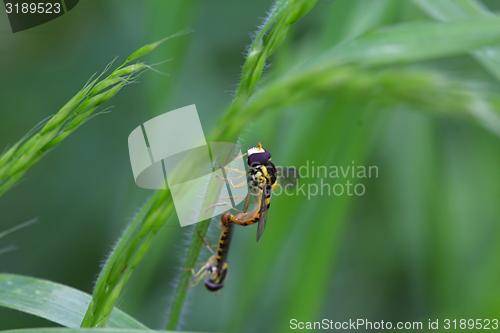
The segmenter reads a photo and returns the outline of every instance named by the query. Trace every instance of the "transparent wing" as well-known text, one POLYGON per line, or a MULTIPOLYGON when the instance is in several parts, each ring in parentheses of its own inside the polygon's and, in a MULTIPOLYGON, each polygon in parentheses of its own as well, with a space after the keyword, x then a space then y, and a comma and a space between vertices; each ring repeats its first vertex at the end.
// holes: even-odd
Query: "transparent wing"
POLYGON ((279 185, 286 188, 289 187, 294 187, 297 185, 298 181, 298 170, 294 167, 288 167, 281 166, 277 167, 276 172, 278 180, 279 185))
POLYGON ((271 194, 271 190, 269 186, 266 186, 264 190, 262 191, 261 200, 261 206, 259 214, 260 214, 259 220, 258 223, 256 240, 259 241, 265 229, 265 225, 267 220, 267 215, 268 207, 266 203, 266 197, 270 198, 271 194))

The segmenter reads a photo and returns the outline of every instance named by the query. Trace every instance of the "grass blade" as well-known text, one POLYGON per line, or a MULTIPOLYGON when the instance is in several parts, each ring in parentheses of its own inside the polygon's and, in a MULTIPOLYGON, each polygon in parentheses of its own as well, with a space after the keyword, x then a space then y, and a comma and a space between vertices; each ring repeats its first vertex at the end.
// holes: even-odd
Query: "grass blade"
POLYGON ((367 34, 357 39, 343 43, 332 49, 325 57, 326 63, 334 60, 336 64, 354 63, 367 66, 393 65, 399 63, 409 63, 466 53, 484 47, 500 43, 500 19, 495 17, 477 18, 444 23, 440 22, 418 22, 404 23, 367 34))
MULTIPOLYGON (((82 327, 99 327, 105 325, 109 315, 109 311, 113 306, 137 264, 142 260, 159 228, 165 223, 173 208, 168 191, 160 191, 155 193, 146 204, 144 217, 138 217, 133 223, 135 230, 130 230, 126 232, 127 237, 120 238, 117 248, 106 262, 97 281, 93 294, 93 298, 82 323, 82 327)), ((308 12, 316 2, 312 0, 288 0, 286 1, 277 1, 273 10, 252 44, 243 69, 242 80, 245 84, 240 84, 237 95, 226 113, 225 121, 229 122, 235 118, 240 106, 246 102, 248 95, 252 93, 257 81, 261 76, 267 59, 281 43, 290 25, 308 12)), ((181 275, 168 322, 167 329, 175 329, 179 320, 189 285, 190 271, 181 275)), ((195 267, 202 245, 201 237, 205 236, 208 226, 208 220, 197 225, 184 265, 185 270, 195 267)))
POLYGON ((140 212, 136 215, 119 240, 111 254, 106 261, 100 273, 94 288, 92 299, 81 322, 81 327, 105 327, 114 306, 124 286, 150 246, 154 237, 163 224, 165 223, 173 208, 170 198, 170 191, 157 191, 142 208, 140 212))
POLYGON ((242 69, 242 73, 235 97, 226 112, 223 121, 225 121, 239 111, 241 107, 253 92, 257 84, 261 78, 268 59, 283 42, 291 25, 309 12, 316 4, 316 0, 276 0, 265 21, 257 32, 248 49, 247 54, 242 69))
POLYGON ((319 97, 326 97, 337 91, 354 92, 367 99, 382 102, 384 107, 391 107, 404 105, 419 111, 423 111, 433 114, 473 120, 496 135, 500 137, 500 106, 498 100, 499 96, 481 92, 473 83, 454 80, 444 75, 426 70, 406 69, 369 70, 348 66, 338 67, 332 66, 325 70, 319 70, 313 67, 268 84, 257 91, 254 96, 247 104, 243 113, 225 131, 233 134, 232 129, 238 130, 258 116, 265 110, 268 112, 273 109, 319 97))
POLYGON ((167 324, 166 325, 166 329, 175 329, 182 316, 182 312, 187 295, 192 274, 189 267, 194 268, 199 256, 202 246, 203 246, 202 241, 195 241, 197 237, 196 235, 206 235, 210 221, 203 221, 196 226, 194 232, 192 240, 185 259, 184 270, 181 274, 177 286, 177 292, 171 305, 167 324))
MULTIPOLYGON (((64 285, 49 281, 20 275, 6 274, 0 274, 0 306, 9 308, 37 316, 67 327, 79 327, 85 311, 91 299, 90 295, 78 290, 64 285)), ((147 329, 145 326, 120 310, 114 309, 110 318, 109 327, 124 328, 147 329)))
POLYGON ((0 255, 6 254, 7 253, 12 252, 17 250, 17 247, 13 246, 6 246, 8 247, 1 248, 0 251, 0 255))
POLYGON ((170 36, 155 43, 149 44, 132 53, 123 64, 105 76, 107 69, 99 76, 92 80, 79 91, 55 114, 42 126, 37 130, 24 137, 15 144, 0 157, 0 197, 20 180, 24 174, 50 150, 87 121, 100 106, 111 99, 135 78, 149 67, 143 63, 130 64, 131 61, 135 61, 153 51, 170 36))
MULTIPOLYGON (((268 331, 285 332, 290 318, 313 318, 319 304, 323 303, 328 276, 323 273, 335 265, 336 247, 338 239, 342 234, 345 218, 355 198, 347 196, 331 198, 327 196, 309 201, 307 207, 300 205, 300 196, 275 199, 272 219, 277 222, 286 221, 288 223, 273 223, 271 232, 265 236, 267 240, 252 250, 257 253, 247 259, 244 266, 245 288, 236 291, 237 305, 231 315, 231 327, 227 330, 231 332, 247 325, 248 319, 245 313, 254 312, 254 316, 265 315, 252 307, 259 302, 259 297, 269 292, 289 300, 280 305, 281 310, 275 314, 276 327, 269 327, 268 331), (294 265, 305 268, 296 274, 286 274, 287 268, 294 265), (292 256, 284 254, 292 251, 290 244, 300 245, 300 250, 292 256), (270 282, 263 285, 262 280, 270 282), (276 247, 284 251, 275 251, 276 247), (286 281, 279 284, 275 281, 286 281)), ((377 127, 373 120, 380 116, 367 106, 362 107, 340 93, 331 98, 334 102, 327 106, 322 105, 320 110, 327 109, 322 120, 331 126, 319 126, 312 122, 315 133, 311 135, 312 129, 303 132, 301 137, 295 138, 299 142, 307 141, 311 148, 306 152, 293 152, 289 158, 295 163, 302 164, 306 161, 312 160, 325 165, 348 165, 353 160, 362 165, 368 149, 367 145, 377 127), (326 136, 331 140, 325 141, 326 136)), ((250 332, 263 326, 253 326, 241 331, 250 332)), ((315 115, 320 114, 319 110, 309 110, 315 115)), ((302 113, 296 116, 305 118, 302 113)))
POLYGON ((315 4, 316 0, 291 0, 287 1, 276 1, 261 29, 258 30, 247 52, 247 56, 243 65, 241 79, 235 96, 248 96, 254 90, 255 86, 261 77, 267 60, 286 37, 289 27, 308 12, 315 4))
MULTIPOLYGON (((291 25, 309 12, 317 2, 310 0, 292 0, 290 1, 276 1, 266 21, 252 42, 243 66, 242 74, 236 95, 221 121, 219 128, 224 128, 234 123, 243 106, 254 91, 257 83, 261 78, 267 59, 284 40, 291 25)), ((210 221, 205 221, 197 224, 184 264, 184 272, 180 277, 177 290, 173 300, 166 329, 176 329, 182 314, 182 310, 187 296, 191 275, 190 270, 195 266, 201 251, 203 239, 207 232, 210 221)), ((235 140, 237 136, 230 137, 223 131, 216 131, 211 137, 212 141, 225 140, 235 140)), ((230 133, 239 133, 238 129, 230 133)))
MULTIPOLYGON (((364 37, 352 42, 345 43, 334 49, 326 61, 301 77, 289 77, 285 84, 262 89, 260 94, 251 100, 245 94, 254 92, 255 85, 249 84, 236 96, 211 139, 235 139, 241 130, 252 118, 261 114, 264 110, 295 101, 300 97, 311 97, 323 92, 330 93, 335 84, 347 83, 343 79, 352 78, 349 67, 336 68, 340 60, 375 65, 380 65, 393 62, 408 62, 445 56, 469 51, 470 49, 490 44, 500 39, 498 32, 500 27, 498 19, 486 22, 480 21, 483 25, 480 30, 473 27, 479 21, 470 21, 453 24, 424 23, 414 24, 407 24, 364 37), (451 42, 435 51, 419 51, 416 57, 413 52, 422 48, 418 40, 412 37, 415 27, 421 29, 426 37, 431 38, 433 44, 451 38, 451 42), (497 31, 484 35, 484 26, 495 27, 497 31), (370 58, 366 55, 380 50, 385 51, 376 58, 370 58), (395 45, 399 51, 394 53, 386 51, 395 45), (463 30, 467 31, 465 41, 463 43, 463 30), (328 76, 322 77, 329 73, 324 68, 334 71, 328 76), (301 94, 294 95, 300 87, 301 94)), ((171 310, 167 328, 176 329, 186 296, 190 274, 185 272, 181 276, 171 310)), ((150 205, 148 212, 151 217, 142 221, 141 234, 145 237, 154 237, 150 231, 152 226, 159 227, 163 224, 167 216, 164 212, 172 210, 172 204, 164 202, 163 205, 150 205), (155 208, 158 216, 153 216, 155 208)), ((199 235, 205 235, 207 226, 205 221, 196 227, 196 235, 190 245, 184 266, 186 272, 195 266, 202 245, 199 235)), ((357 89, 368 88, 364 92, 369 92, 380 82, 391 85, 387 75, 375 76, 376 80, 371 79, 372 72, 359 76, 359 80, 351 80, 348 88, 357 89)), ((98 301, 95 294, 96 303, 108 301, 108 307, 113 304, 128 276, 124 276, 120 281, 120 286, 112 297, 98 301)), ((106 318, 101 314, 83 324, 89 327, 105 323, 106 318)), ((243 82, 255 73, 260 79, 261 71, 258 66, 243 66, 249 69, 248 75, 242 75, 243 82)), ((160 191, 153 196, 152 202, 159 202, 162 195, 160 191)), ((394 90, 395 100, 404 97, 394 90)), ((141 260, 145 252, 141 252, 136 260, 141 260)), ((411 83, 419 82, 418 74, 411 83)), ((392 78, 397 78, 400 73, 395 74, 392 78)), ((130 242, 140 242, 131 238, 130 242)))
MULTIPOLYGON (((414 0, 415 3, 429 15, 438 20, 446 22, 457 20, 476 18, 490 18, 495 15, 487 10, 480 2, 472 0, 462 0, 458 1, 454 0, 442 0, 438 1, 420 0, 414 0)), ((487 47, 472 52, 474 57, 500 81, 500 47, 487 47)))
POLYGON ((12 227, 8 229, 1 232, 0 233, 0 239, 6 236, 19 230, 29 226, 37 222, 37 219, 32 219, 27 221, 12 227))
MULTIPOLYGON (((25 222, 21 223, 1 232, 0 233, 0 239, 4 238, 10 234, 15 232, 21 229, 28 227, 37 222, 37 219, 32 219, 25 222)), ((18 247, 12 245, 2 248, 0 248, 0 255, 15 251, 18 247)))
POLYGON ((465 19, 473 17, 492 16, 493 14, 488 12, 487 8, 480 2, 473 0, 442 0, 438 1, 418 0, 413 0, 419 7, 432 17, 441 21, 448 21, 465 19))
MULTIPOLYGON (((237 104, 240 114, 237 118, 228 119, 234 114, 227 114, 217 128, 216 137, 224 139, 236 137, 240 128, 254 116, 254 112, 281 104, 285 101, 292 102, 324 91, 331 92, 331 88, 348 82, 354 88, 358 87, 363 89, 364 84, 370 86, 371 77, 363 75, 357 79, 351 79, 350 75, 358 70, 354 66, 372 67, 400 63, 407 63, 433 59, 465 53, 483 47, 500 42, 500 19, 491 18, 489 19, 478 19, 447 23, 424 22, 420 23, 406 23, 365 35, 357 39, 345 42, 333 48, 321 55, 319 59, 281 79, 284 84, 269 85, 257 92, 258 97, 251 98, 246 105, 237 104), (235 122, 240 123, 236 127, 235 122)), ((482 111, 469 113, 494 132, 498 133, 498 116, 492 112, 492 107, 482 111)), ((414 77, 411 82, 426 81, 426 76, 422 74, 421 78, 414 77)), ((404 81, 396 79, 397 83, 391 87, 396 89, 399 83, 404 88, 404 81)), ((431 74, 430 81, 434 80, 437 76, 431 74)), ((470 105, 460 105, 461 110, 470 105)), ((435 82, 440 89, 439 78, 435 82)))
POLYGON ((367 32, 389 23, 391 18, 399 5, 398 1, 390 0, 379 0, 377 1, 338 1, 332 2, 329 8, 325 12, 325 31, 322 38, 325 46, 330 47, 339 43, 359 37, 367 32))

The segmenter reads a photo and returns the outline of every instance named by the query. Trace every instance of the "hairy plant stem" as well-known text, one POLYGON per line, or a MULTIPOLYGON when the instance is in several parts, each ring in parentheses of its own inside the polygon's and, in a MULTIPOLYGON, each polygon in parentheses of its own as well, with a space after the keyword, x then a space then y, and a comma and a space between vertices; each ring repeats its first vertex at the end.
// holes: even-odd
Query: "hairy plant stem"
MULTIPOLYGON (((266 112, 272 112, 287 106, 315 98, 325 98, 334 94, 352 93, 367 100, 379 100, 382 108, 410 106, 419 110, 428 110, 436 114, 445 114, 461 117, 472 117, 488 129, 500 136, 500 115, 494 111, 499 109, 499 96, 485 96, 461 83, 430 71, 412 69, 376 70, 360 69, 353 66, 332 67, 327 68, 310 68, 296 73, 262 87, 256 91, 251 99, 242 107, 238 117, 233 119, 230 123, 221 123, 213 137, 218 140, 235 138, 245 126, 266 112)), ((170 321, 176 324, 179 320, 184 300, 187 294, 188 285, 190 274, 185 272, 182 277, 177 294, 171 310, 170 321)), ((192 255, 195 251, 199 253, 202 243, 193 238, 186 262, 190 264, 197 261, 192 255)), ((205 235, 208 225, 206 221, 195 230, 201 235, 205 235)), ((172 329, 176 328, 173 324, 166 329, 172 329)))
MULTIPOLYGON (((98 278, 93 294, 93 298, 82 323, 82 327, 96 327, 105 326, 112 308, 133 270, 134 266, 128 264, 129 258, 134 257, 136 264, 141 260, 149 247, 151 241, 158 230, 166 221, 173 208, 172 202, 168 191, 159 191, 154 194, 143 207, 144 217, 139 214, 129 226, 108 258, 98 278)), ((242 76, 236 95, 228 109, 222 123, 229 123, 233 121, 255 89, 256 84, 262 75, 266 61, 284 39, 290 26, 307 13, 315 4, 317 0, 278 0, 275 4, 264 24, 257 33, 248 51, 242 71, 242 76)), ((176 327, 181 316, 183 306, 187 293, 191 276, 190 269, 195 266, 202 247, 202 242, 200 238, 205 236, 208 229, 209 221, 205 221, 197 224, 185 260, 170 312, 167 328, 176 327)), ((223 136, 212 135, 210 139, 215 140, 223 136)))
POLYGON ((93 79, 79 91, 56 113, 46 121, 32 130, 0 156, 0 196, 14 186, 30 168, 40 160, 44 155, 91 118, 97 109, 103 104, 111 99, 149 67, 144 63, 137 61, 154 50, 166 40, 184 33, 183 32, 163 39, 157 42, 145 45, 132 53, 122 64, 106 75, 111 64, 97 77, 93 79))
MULTIPOLYGON (((286 0, 284 1, 276 1, 266 20, 255 36, 247 52, 247 56, 242 68, 242 73, 236 94, 220 122, 219 127, 226 127, 233 123, 243 109, 245 104, 254 92, 257 84, 262 76, 267 60, 286 37, 290 26, 296 22, 310 11, 316 5, 316 0, 286 0)), ((170 310, 170 314, 166 326, 166 330, 175 330, 182 315, 182 311, 188 291, 191 275, 190 271, 196 264, 202 248, 202 238, 206 235, 210 220, 197 224, 184 264, 184 271, 180 277, 170 310)), ((212 141, 224 140, 235 140, 240 130, 235 130, 232 137, 228 137, 225 133, 215 132, 211 137, 212 141)))
MULTIPOLYGON (((354 91, 358 94, 369 98, 385 97, 379 100, 385 105, 398 106, 407 104, 439 112, 455 112, 454 114, 472 116, 477 113, 477 105, 486 106, 492 110, 497 107, 490 98, 469 92, 463 85, 439 75, 432 75, 428 72, 419 70, 377 70, 338 63, 335 59, 327 63, 304 68, 266 85, 256 91, 256 83, 260 79, 264 67, 262 64, 280 42, 269 48, 264 47, 256 40, 267 41, 283 41, 278 38, 268 39, 262 36, 270 36, 273 29, 288 29, 288 25, 278 24, 276 22, 290 22, 277 17, 271 17, 263 24, 263 29, 269 29, 268 33, 257 33, 256 38, 252 44, 243 68, 242 78, 235 97, 210 138, 211 141, 236 139, 244 126, 264 112, 270 112, 284 106, 317 97, 323 97, 342 90, 354 91), (430 95, 436 98, 429 100, 430 95)), ((112 279, 109 271, 121 272, 120 267, 129 267, 121 252, 138 254, 135 259, 139 262, 150 244, 138 251, 143 238, 149 243, 156 232, 166 221, 167 217, 173 208, 168 191, 162 191, 154 194, 143 209, 147 212, 144 218, 138 217, 129 228, 140 229, 140 236, 122 237, 112 255, 108 259, 99 278, 94 291, 94 298, 83 323, 84 327, 102 326, 106 323, 108 311, 98 310, 112 307, 131 273, 130 269, 118 279, 112 279), (105 293, 106 288, 113 291, 105 293)), ((188 292, 191 270, 196 264, 203 244, 202 239, 208 230, 209 220, 196 225, 185 259, 173 300, 166 328, 171 329, 177 328, 188 292)), ((314 2, 279 1, 269 15, 286 16, 294 5, 303 8, 304 2, 309 5, 314 2)))
POLYGON ((167 190, 156 192, 146 203, 136 215, 124 232, 108 258, 98 277, 94 290, 92 300, 87 310, 81 325, 83 327, 104 327, 123 288, 133 271, 149 248, 154 237, 172 212, 173 206, 170 200, 170 192, 167 190))

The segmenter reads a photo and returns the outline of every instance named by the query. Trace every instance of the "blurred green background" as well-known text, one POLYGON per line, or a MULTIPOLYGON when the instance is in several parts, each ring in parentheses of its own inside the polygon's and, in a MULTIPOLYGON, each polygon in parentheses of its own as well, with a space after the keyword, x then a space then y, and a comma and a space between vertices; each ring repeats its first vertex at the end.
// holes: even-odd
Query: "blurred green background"
MULTIPOLYGON (((367 193, 360 197, 278 197, 273 200, 265 236, 255 244, 255 227, 237 228, 229 257, 230 269, 224 290, 217 294, 208 293, 201 284, 191 289, 181 324, 182 329, 203 331, 226 330, 245 332, 286 330, 290 318, 302 320, 365 318, 373 320, 426 320, 430 318, 477 318, 497 316, 500 310, 500 139, 485 129, 467 121, 433 115, 416 106, 386 108, 354 92, 339 90, 324 98, 295 106, 258 118, 241 134, 240 141, 245 148, 261 140, 272 153, 276 164, 301 166, 309 160, 318 165, 377 165, 380 177, 364 181, 367 193)), ((53 113, 95 73, 116 56, 124 56, 140 46, 189 27, 194 33, 168 42, 153 55, 153 62, 171 59, 157 68, 167 75, 148 72, 112 100, 113 112, 97 116, 39 162, 18 185, 0 199, 0 231, 34 217, 40 222, 1 241, 3 245, 14 244, 19 250, 0 256, 0 270, 57 281, 90 293, 101 264, 131 217, 152 193, 135 186, 129 164, 127 136, 134 127, 153 116, 184 105, 196 104, 206 133, 211 131, 231 99, 237 84, 246 44, 271 5, 270 1, 117 0, 81 1, 75 9, 55 21, 12 35, 5 16, 0 14, 0 144, 2 148, 16 141, 41 120, 53 113)), ((277 52, 266 71, 275 76, 337 44, 366 31, 398 22, 433 20, 411 1, 376 1, 320 0, 317 6, 291 30, 284 46, 277 52)), ((174 215, 162 230, 120 299, 118 306, 153 329, 164 327, 175 282, 191 233, 191 227, 180 229, 174 215)), ((499 88, 494 78, 469 56, 465 55, 417 64, 421 67, 450 74, 458 80, 476 80, 492 91, 499 88)), ((28 315, 0 308, 0 329, 46 326, 54 324, 28 315)), ((209 238, 215 243, 219 226, 213 222, 209 238)), ((493 12, 500 8, 498 1, 482 2, 493 12)), ((205 249, 202 260, 211 255, 205 249)))

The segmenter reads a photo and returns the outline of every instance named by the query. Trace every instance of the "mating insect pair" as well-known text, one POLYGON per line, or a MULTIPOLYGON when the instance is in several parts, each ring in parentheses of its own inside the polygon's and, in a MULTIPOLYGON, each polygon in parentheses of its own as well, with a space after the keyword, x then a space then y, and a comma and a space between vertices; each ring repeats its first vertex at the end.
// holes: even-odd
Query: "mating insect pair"
POLYGON ((283 175, 295 182, 296 178, 296 174, 295 169, 291 170, 277 169, 275 165, 271 162, 271 154, 263 148, 261 144, 256 145, 258 146, 249 149, 247 153, 247 160, 248 170, 246 174, 249 188, 249 193, 246 198, 243 212, 234 215, 228 212, 224 213, 221 217, 221 233, 218 241, 218 245, 215 252, 194 276, 195 281, 199 281, 206 276, 205 285, 208 290, 213 291, 217 291, 223 287, 224 280, 227 274, 228 266, 227 258, 234 225, 239 225, 246 226, 258 223, 257 232, 257 241, 259 240, 264 231, 273 188, 277 185, 277 179, 283 175), (248 209, 250 203, 251 193, 257 198, 255 208, 250 211, 248 209))

